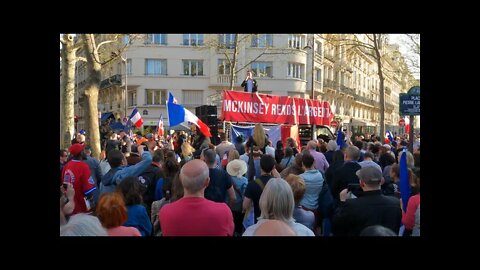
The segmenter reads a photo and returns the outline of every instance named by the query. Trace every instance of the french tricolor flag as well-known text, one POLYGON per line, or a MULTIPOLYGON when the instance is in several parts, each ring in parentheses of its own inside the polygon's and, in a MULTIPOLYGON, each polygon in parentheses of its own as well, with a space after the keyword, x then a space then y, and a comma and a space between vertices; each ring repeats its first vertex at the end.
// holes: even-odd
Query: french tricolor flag
POLYGON ((158 124, 158 135, 159 137, 163 137, 164 135, 164 127, 163 116, 161 113, 160 118, 158 124))
POLYGON ((143 124, 143 120, 140 114, 139 113, 137 108, 135 107, 132 112, 130 119, 134 125, 138 128, 140 128, 143 124))
POLYGON ((187 121, 192 123, 196 125, 202 133, 207 137, 212 137, 210 132, 210 128, 203 122, 194 114, 185 108, 181 105, 177 103, 177 101, 169 91, 169 97, 167 101, 167 106, 169 121, 170 126, 174 126, 187 121))
POLYGON ((390 130, 388 130, 385 135, 386 136, 384 137, 388 139, 390 143, 394 141, 393 135, 390 130))

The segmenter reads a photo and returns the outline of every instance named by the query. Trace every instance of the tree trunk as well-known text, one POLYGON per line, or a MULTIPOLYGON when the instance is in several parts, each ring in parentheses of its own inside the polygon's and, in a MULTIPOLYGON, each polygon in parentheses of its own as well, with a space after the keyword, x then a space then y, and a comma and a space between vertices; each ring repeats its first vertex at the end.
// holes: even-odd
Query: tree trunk
POLYGON ((233 89, 235 82, 235 72, 237 59, 238 47, 238 34, 235 34, 235 40, 233 58, 231 65, 230 74, 230 90, 234 90, 233 89))
POLYGON ((379 135, 381 139, 382 144, 383 143, 385 135, 385 97, 384 82, 384 78, 382 70, 381 58, 379 45, 379 41, 376 34, 373 34, 374 42, 374 49, 376 57, 378 69, 378 73, 380 82, 379 88, 380 94, 379 92, 380 98, 380 133, 379 135))
POLYGON ((84 41, 84 46, 87 62, 88 79, 85 92, 86 102, 86 107, 85 120, 87 132, 87 143, 92 147, 92 156, 99 159, 100 155, 100 140, 98 114, 98 97, 101 78, 101 65, 99 62, 99 58, 94 37, 94 34, 82 34, 84 41))
POLYGON ((63 76, 62 87, 61 118, 61 137, 60 144, 62 149, 68 149, 75 133, 74 126, 74 100, 75 68, 76 56, 73 41, 70 34, 63 34, 63 42, 61 51, 62 63, 62 78, 63 76))

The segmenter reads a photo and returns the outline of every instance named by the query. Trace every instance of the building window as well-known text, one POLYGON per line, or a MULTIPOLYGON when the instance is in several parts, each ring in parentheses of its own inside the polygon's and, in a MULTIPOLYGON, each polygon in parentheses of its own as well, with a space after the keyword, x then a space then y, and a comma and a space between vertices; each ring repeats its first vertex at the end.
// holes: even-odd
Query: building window
POLYGON ((316 53, 321 55, 322 53, 322 48, 323 50, 322 45, 322 43, 317 41, 316 44, 316 53))
POLYGON ((231 49, 235 47, 235 34, 220 34, 218 35, 219 45, 221 46, 228 49, 231 49))
POLYGON ((183 45, 188 46, 200 46, 205 44, 203 44, 204 40, 204 35, 202 34, 183 34, 183 45))
POLYGON ((231 69, 229 62, 225 59, 218 59, 218 74, 221 75, 229 75, 230 73, 230 67, 231 69))
POLYGON ((132 73, 132 59, 127 59, 127 71, 126 71, 128 75, 131 75, 132 73))
POLYGON ((167 34, 147 34, 146 44, 156 44, 167 45, 167 34))
POLYGON ((251 64, 251 69, 253 72, 254 77, 273 77, 272 64, 271 62, 255 62, 251 64))
POLYGON ((302 35, 300 35, 290 34, 288 40, 288 47, 290 48, 299 49, 303 49, 305 42, 305 37, 302 35))
POLYGON ((166 98, 167 93, 166 90, 148 89, 146 89, 146 105, 165 105, 167 97, 166 98))
POLYGON ((258 34, 256 35, 252 35, 251 46, 251 47, 262 48, 269 47, 273 47, 273 35, 271 34, 258 34))
POLYGON ((182 75, 200 76, 198 75, 202 76, 203 74, 203 60, 183 60, 183 64, 184 74, 182 75))
POLYGON ((203 90, 183 90, 183 104, 186 105, 199 105, 203 104, 203 90))
POLYGON ((319 81, 321 81, 321 77, 322 71, 321 69, 315 69, 315 81, 321 82, 319 81))
POLYGON ((130 91, 132 92, 128 92, 128 106, 137 106, 137 95, 136 91, 130 91))
POLYGON ((154 75, 167 75, 167 60, 165 59, 145 59, 145 75, 149 76, 154 75))
POLYGON ((304 66, 303 64, 293 63, 289 63, 288 66, 288 71, 287 76, 293 78, 304 79, 304 66))

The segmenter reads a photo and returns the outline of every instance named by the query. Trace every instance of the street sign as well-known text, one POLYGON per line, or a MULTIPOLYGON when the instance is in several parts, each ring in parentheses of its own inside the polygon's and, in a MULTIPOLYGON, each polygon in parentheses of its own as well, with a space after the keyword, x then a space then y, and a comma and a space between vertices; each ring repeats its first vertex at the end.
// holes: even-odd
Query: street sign
POLYGON ((338 122, 334 120, 330 123, 330 125, 331 127, 336 128, 338 124, 338 122))
POLYGON ((414 86, 410 88, 407 93, 410 95, 420 95, 420 86, 414 86))
POLYGON ((404 119, 400 119, 399 122, 399 126, 405 126, 405 120, 404 119))
POLYGON ((414 95, 402 93, 399 96, 400 99, 399 104, 399 114, 402 115, 420 115, 420 95, 414 95))

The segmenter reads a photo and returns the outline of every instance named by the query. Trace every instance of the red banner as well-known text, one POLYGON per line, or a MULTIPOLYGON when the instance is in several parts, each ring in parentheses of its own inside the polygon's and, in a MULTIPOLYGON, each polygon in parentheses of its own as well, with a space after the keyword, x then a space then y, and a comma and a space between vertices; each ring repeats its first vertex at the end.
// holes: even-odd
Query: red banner
POLYGON ((279 96, 223 90, 222 116, 223 120, 235 122, 269 123, 284 124, 306 124, 329 125, 334 116, 331 110, 329 102, 324 101, 298 98, 294 98, 287 96, 279 96))

